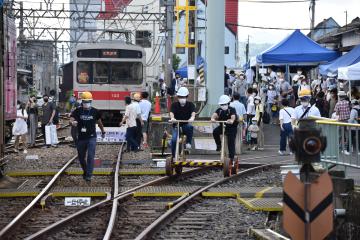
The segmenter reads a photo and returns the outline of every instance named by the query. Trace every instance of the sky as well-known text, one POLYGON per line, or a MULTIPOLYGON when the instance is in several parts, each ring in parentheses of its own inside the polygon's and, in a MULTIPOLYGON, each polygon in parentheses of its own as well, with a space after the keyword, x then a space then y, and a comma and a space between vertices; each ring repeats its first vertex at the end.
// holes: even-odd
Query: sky
MULTIPOLYGON (((239 0, 239 25, 245 25, 267 27, 294 28, 310 28, 310 17, 311 15, 309 11, 310 2, 292 3, 255 3, 250 0, 245 1, 239 0)), ((348 22, 349 22, 356 17, 360 16, 360 0, 317 0, 315 7, 315 26, 324 19, 332 17, 342 26, 345 25, 346 19, 345 11, 348 11, 348 22)), ((239 41, 246 41, 248 35, 250 35, 250 42, 255 43, 277 43, 293 31, 254 29, 239 27, 239 41)), ((304 30, 303 33, 307 34, 310 30, 304 30)))

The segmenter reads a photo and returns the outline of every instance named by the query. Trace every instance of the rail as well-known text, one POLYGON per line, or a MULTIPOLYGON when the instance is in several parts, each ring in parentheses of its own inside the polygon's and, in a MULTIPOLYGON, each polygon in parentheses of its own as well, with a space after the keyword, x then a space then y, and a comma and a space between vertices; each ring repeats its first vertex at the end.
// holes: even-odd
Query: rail
POLYGON ((77 155, 76 155, 69 160, 56 174, 50 181, 42 190, 31 202, 29 205, 28 205, 9 223, 0 231, 0 239, 4 239, 6 235, 8 235, 10 230, 14 229, 15 226, 20 222, 23 217, 28 214, 30 210, 34 207, 36 203, 38 203, 41 199, 50 189, 54 184, 56 181, 65 171, 74 161, 77 157, 77 155))
MULTIPOLYGON (((91 206, 87 207, 60 220, 48 226, 29 236, 24 240, 44 239, 44 235, 56 230, 71 222, 71 221, 91 212, 102 208, 108 206, 112 201, 117 200, 117 201, 124 200, 130 197, 132 197, 135 192, 140 189, 153 185, 162 183, 171 179, 167 175, 135 187, 120 193, 111 198, 110 196, 106 199, 91 206)), ((197 168, 186 171, 181 176, 193 175, 191 174, 197 173, 201 171, 206 171, 209 167, 203 168, 197 168)))
POLYGON ((161 216, 157 219, 142 232, 135 238, 135 240, 139 240, 150 239, 152 234, 157 230, 167 221, 178 211, 191 201, 191 200, 200 195, 204 192, 213 187, 221 184, 228 181, 233 180, 245 174, 247 174, 251 172, 261 170, 268 167, 272 167, 268 163, 267 165, 263 165, 256 167, 244 170, 233 176, 216 181, 196 191, 190 195, 186 197, 172 208, 167 211, 161 216))
POLYGON ((330 165, 336 164, 334 165, 344 166, 346 171, 346 167, 356 168, 360 168, 360 124, 354 124, 348 123, 329 120, 316 120, 318 127, 322 130, 322 134, 327 138, 327 147, 321 155, 321 161, 327 165, 332 164, 330 165))

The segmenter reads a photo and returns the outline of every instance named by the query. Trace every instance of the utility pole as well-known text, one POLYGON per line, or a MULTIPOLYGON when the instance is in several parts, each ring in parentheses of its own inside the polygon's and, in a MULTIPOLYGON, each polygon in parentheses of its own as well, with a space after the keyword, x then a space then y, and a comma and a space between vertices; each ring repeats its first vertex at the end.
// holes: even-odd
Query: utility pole
POLYGON ((62 65, 64 65, 64 45, 62 45, 62 65))
POLYGON ((165 0, 164 3, 166 10, 166 33, 165 54, 165 70, 164 79, 167 85, 170 86, 172 79, 173 48, 173 25, 174 7, 175 5, 174 0, 165 0))
MULTIPOLYGON (((197 58, 196 49, 196 31, 197 15, 196 10, 191 10, 193 11, 188 11, 189 16, 188 25, 188 45, 189 45, 187 49, 188 51, 188 70, 191 69, 194 74, 193 76, 188 76, 188 80, 194 80, 194 84, 195 82, 197 73, 196 70, 196 56, 197 58)), ((196 8, 197 6, 197 1, 195 0, 189 0, 188 3, 189 7, 193 7, 196 8)))
POLYGON ((19 29, 19 39, 21 44, 21 40, 24 40, 25 39, 24 30, 24 16, 23 12, 24 14, 23 7, 23 3, 21 0, 20 5, 20 14, 19 29))
POLYGON ((58 60, 57 43, 58 39, 57 30, 55 33, 54 54, 54 59, 55 57, 54 62, 54 87, 55 87, 54 89, 56 93, 55 92, 56 101, 58 101, 58 87, 57 70, 58 60))
POLYGON ((311 23, 310 27, 311 31, 311 38, 313 38, 315 23, 315 0, 311 0, 311 4, 310 2, 311 6, 310 5, 311 9, 311 23))
POLYGON ((346 22, 345 27, 347 31, 348 19, 348 12, 346 9, 345 13, 346 17, 346 22))

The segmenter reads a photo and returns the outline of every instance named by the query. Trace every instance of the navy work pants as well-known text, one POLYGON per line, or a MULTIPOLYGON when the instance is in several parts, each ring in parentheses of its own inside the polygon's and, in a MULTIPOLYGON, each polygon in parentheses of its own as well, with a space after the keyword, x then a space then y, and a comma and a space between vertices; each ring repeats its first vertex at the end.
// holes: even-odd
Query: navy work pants
POLYGON ((280 151, 286 151, 286 146, 288 138, 293 134, 293 131, 291 123, 284 123, 282 126, 284 130, 281 130, 280 137, 280 151))
POLYGON ((87 178, 91 178, 93 173, 94 163, 95 154, 96 148, 96 137, 90 137, 92 138, 83 139, 79 139, 77 144, 78 158, 81 166, 84 172, 84 176, 87 178), (85 160, 86 154, 87 152, 87 160, 85 160))

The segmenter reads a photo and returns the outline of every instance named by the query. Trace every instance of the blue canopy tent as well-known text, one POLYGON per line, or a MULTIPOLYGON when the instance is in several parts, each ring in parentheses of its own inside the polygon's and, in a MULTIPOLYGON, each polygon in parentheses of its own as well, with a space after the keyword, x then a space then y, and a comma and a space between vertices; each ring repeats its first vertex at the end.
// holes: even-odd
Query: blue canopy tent
POLYGON ((356 63, 360 62, 360 45, 359 45, 353 49, 349 52, 345 54, 337 59, 327 64, 324 64, 319 66, 320 72, 320 74, 325 75, 329 73, 333 74, 337 74, 338 72, 338 68, 345 67, 352 65, 356 63))
MULTIPOLYGON (((182 79, 183 78, 187 78, 188 77, 188 73, 187 66, 184 66, 175 71, 175 73, 180 75, 182 79)), ((200 56, 198 56, 197 59, 197 68, 198 70, 199 66, 205 62, 203 58, 200 56)))
POLYGON ((331 61, 335 59, 339 56, 338 52, 330 50, 321 46, 306 36, 299 30, 295 30, 293 33, 284 39, 279 43, 266 50, 257 56, 257 63, 265 65, 316 65, 322 62, 327 62, 331 61))

